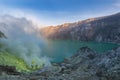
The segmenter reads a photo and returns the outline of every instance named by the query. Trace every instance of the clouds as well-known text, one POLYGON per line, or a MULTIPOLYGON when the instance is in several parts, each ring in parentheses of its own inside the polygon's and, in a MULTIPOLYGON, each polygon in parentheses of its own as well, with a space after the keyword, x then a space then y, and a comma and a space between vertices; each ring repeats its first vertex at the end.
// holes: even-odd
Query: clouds
POLYGON ((113 5, 116 7, 120 8, 120 0, 115 0, 115 3, 113 5))
POLYGON ((120 3, 116 3, 115 5, 116 7, 120 7, 120 3))
POLYGON ((8 14, 12 15, 16 17, 27 17, 25 18, 29 19, 35 23, 33 24, 35 24, 41 27, 42 26, 57 25, 65 23, 74 22, 85 19, 93 17, 96 17, 108 15, 116 13, 120 11, 120 0, 90 0, 86 1, 82 0, 49 0, 1 0, 0 3, 0 9, 1 13, 0 14, 8 14))
POLYGON ((33 22, 33 24, 37 26, 38 27, 42 27, 48 25, 49 25, 50 20, 49 22, 48 20, 49 16, 48 18, 46 13, 48 13, 43 11, 39 12, 28 9, 12 8, 13 7, 4 6, 0 6, 0 12, 1 10, 0 16, 9 15, 13 16, 17 18, 25 18, 33 22))

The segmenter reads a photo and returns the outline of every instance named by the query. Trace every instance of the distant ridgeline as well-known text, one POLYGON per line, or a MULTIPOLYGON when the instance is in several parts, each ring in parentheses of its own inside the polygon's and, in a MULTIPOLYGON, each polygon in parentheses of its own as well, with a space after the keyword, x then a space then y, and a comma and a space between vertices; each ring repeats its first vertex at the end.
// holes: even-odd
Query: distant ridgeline
POLYGON ((51 26, 40 29, 41 36, 42 34, 45 38, 52 39, 56 39, 69 40, 73 40, 88 41, 106 42, 120 42, 120 13, 118 13, 113 15, 101 17, 95 18, 91 18, 86 20, 80 21, 73 23, 66 23, 62 25, 55 26, 51 26))

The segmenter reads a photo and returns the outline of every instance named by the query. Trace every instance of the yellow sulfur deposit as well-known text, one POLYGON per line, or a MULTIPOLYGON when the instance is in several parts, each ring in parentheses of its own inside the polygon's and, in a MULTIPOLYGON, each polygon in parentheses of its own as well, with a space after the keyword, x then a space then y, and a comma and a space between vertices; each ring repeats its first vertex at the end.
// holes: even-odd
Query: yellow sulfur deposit
POLYGON ((32 71, 42 68, 40 66, 34 65, 36 63, 34 62, 30 65, 33 65, 33 67, 28 66, 26 62, 20 58, 7 52, 0 52, 0 65, 2 65, 15 66, 17 70, 17 71, 22 72, 32 72, 32 71), (34 67, 35 66, 37 67, 34 67))

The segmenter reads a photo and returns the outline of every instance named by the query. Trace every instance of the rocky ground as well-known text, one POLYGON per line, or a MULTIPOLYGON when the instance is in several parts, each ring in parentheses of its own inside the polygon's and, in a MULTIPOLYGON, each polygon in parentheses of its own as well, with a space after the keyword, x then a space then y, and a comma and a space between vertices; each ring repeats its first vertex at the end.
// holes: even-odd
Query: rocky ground
POLYGON ((12 69, 7 67, 8 68, 2 68, 5 66, 1 66, 0 69, 4 69, 2 70, 0 70, 0 80, 120 80, 120 47, 116 49, 111 50, 104 53, 99 54, 90 49, 91 48, 85 47, 81 47, 77 52, 76 54, 71 57, 58 64, 53 63, 53 66, 50 68, 44 68, 35 72, 34 72, 30 74, 17 73, 12 67, 12 69), (13 74, 15 72, 18 74, 13 74))

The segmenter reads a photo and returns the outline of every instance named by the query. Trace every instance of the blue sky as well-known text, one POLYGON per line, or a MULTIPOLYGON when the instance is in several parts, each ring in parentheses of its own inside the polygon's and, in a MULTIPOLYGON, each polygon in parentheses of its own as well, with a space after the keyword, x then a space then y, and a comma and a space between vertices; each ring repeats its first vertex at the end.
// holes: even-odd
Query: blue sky
POLYGON ((15 15, 16 14, 18 14, 18 11, 15 12, 14 10, 18 10, 25 14, 26 15, 30 15, 34 16, 41 21, 41 25, 55 25, 64 23, 69 22, 73 22, 85 19, 92 17, 102 16, 116 13, 120 11, 120 0, 0 0, 0 6, 2 9, 2 11, 4 7, 6 10, 13 11, 15 15))

